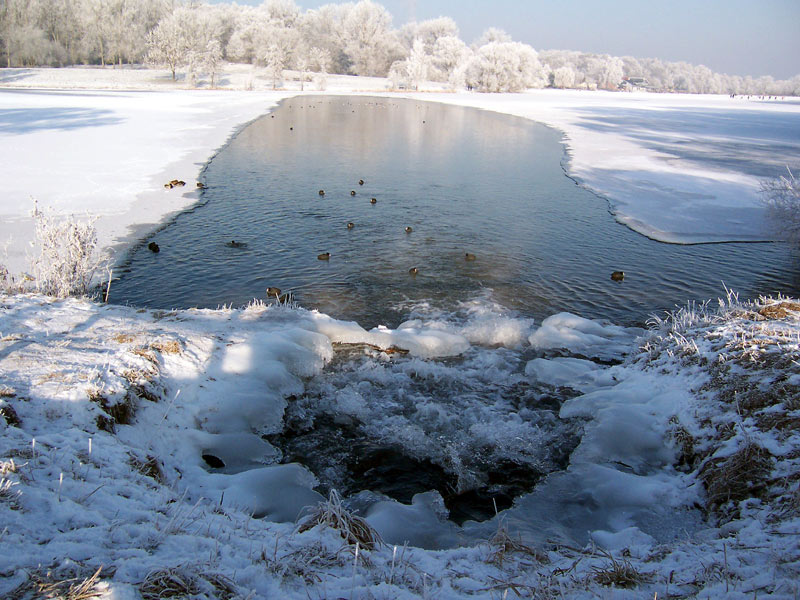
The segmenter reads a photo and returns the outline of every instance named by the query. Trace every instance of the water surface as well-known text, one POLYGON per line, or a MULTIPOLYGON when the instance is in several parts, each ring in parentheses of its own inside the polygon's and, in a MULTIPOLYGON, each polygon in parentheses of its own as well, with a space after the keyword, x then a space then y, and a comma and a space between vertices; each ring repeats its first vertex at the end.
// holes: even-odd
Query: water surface
POLYGON ((475 109, 399 99, 318 97, 286 99, 275 112, 249 125, 211 161, 202 177, 207 186, 197 207, 182 214, 152 238, 162 250, 154 255, 143 245, 132 253, 119 281, 112 286, 112 301, 161 308, 240 306, 255 298, 263 298, 269 285, 292 291, 301 305, 369 326, 400 323, 410 304, 426 302, 440 310, 451 310, 461 301, 489 294, 494 302, 537 320, 559 311, 571 311, 590 318, 606 318, 621 324, 640 323, 653 313, 692 300, 701 301, 724 294, 723 284, 746 297, 777 293, 797 294, 800 286, 796 257, 787 245, 734 243, 681 246, 654 242, 615 222, 603 200, 566 177, 562 166, 565 156, 559 132, 523 119, 475 109), (626 272, 622 284, 610 280, 612 270, 626 272), (326 262, 316 258, 325 251, 331 254, 326 262))

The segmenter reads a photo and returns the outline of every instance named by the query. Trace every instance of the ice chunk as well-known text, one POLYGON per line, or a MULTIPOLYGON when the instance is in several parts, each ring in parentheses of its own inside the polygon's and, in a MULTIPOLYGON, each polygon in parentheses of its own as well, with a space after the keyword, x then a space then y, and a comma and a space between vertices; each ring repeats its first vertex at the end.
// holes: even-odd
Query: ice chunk
POLYGON ((545 319, 540 327, 529 338, 530 344, 537 349, 564 349, 574 353, 578 353, 597 358, 611 358, 620 356, 630 351, 633 340, 643 332, 638 328, 626 328, 614 325, 604 324, 566 312, 553 315, 545 319))
POLYGON ((223 463, 225 472, 230 473, 236 473, 255 466, 268 464, 276 461, 279 456, 278 450, 259 436, 251 433, 237 433, 213 434, 200 431, 189 431, 200 453, 216 457, 223 463))
POLYGON ((202 483, 207 495, 209 487, 217 491, 222 499, 222 505, 235 507, 250 513, 255 517, 277 522, 295 522, 306 507, 314 506, 325 499, 312 489, 317 483, 312 473, 300 464, 292 463, 266 467, 242 472, 234 475, 220 474, 211 474, 202 483))
POLYGON ((558 357, 550 359, 537 358, 528 362, 525 369, 525 374, 539 382, 551 385, 556 387, 567 386, 582 392, 587 392, 602 386, 612 385, 616 384, 610 369, 602 367, 591 361, 567 357, 558 357))
POLYGON ((432 491, 414 495, 411 506, 394 501, 381 501, 370 506, 365 518, 379 533, 386 543, 400 545, 407 543, 413 546, 429 549, 440 549, 450 547, 456 542, 456 529, 453 524, 442 519, 443 501, 438 492, 432 491))

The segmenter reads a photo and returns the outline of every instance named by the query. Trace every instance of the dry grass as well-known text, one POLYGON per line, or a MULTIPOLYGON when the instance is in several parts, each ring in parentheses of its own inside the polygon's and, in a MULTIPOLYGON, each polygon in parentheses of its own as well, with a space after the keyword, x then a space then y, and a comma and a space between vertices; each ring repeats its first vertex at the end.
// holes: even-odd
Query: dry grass
POLYGON ((153 455, 147 455, 144 460, 132 454, 129 454, 129 463, 132 468, 143 475, 151 478, 162 485, 165 481, 164 474, 160 463, 153 455))
POLYGON ((635 569, 628 559, 624 558, 617 560, 610 553, 602 552, 609 559, 609 564, 604 567, 592 567, 593 574, 592 579, 601 585, 622 588, 633 588, 645 581, 645 577, 635 569))
POLYGON ((0 479, 0 501, 8 504, 11 508, 15 510, 19 508, 18 501, 20 494, 20 492, 15 489, 16 484, 2 476, 0 479))
POLYGON ((767 450, 752 443, 747 443, 735 453, 726 458, 709 461, 701 469, 699 475, 706 488, 706 504, 709 509, 718 511, 730 502, 737 503, 748 498, 755 497, 766 487, 766 483, 772 469, 773 461, 771 456, 767 450))
POLYGON ((18 416, 14 408, 9 404, 4 401, 0 400, 0 415, 6 422, 8 426, 17 427, 21 427, 21 421, 18 416))
POLYGON ((318 504, 298 527, 298 531, 302 533, 309 530, 318 525, 328 526, 338 531, 348 544, 357 544, 366 549, 372 549, 382 544, 380 536, 376 530, 364 519, 350 513, 342 504, 340 496, 335 490, 331 490, 328 500, 318 504))
POLYGON ((508 555, 517 554, 533 558, 538 564, 549 564, 549 559, 545 554, 529 546, 522 543, 521 539, 512 539, 505 524, 501 521, 498 525, 498 530, 488 541, 490 552, 487 558, 487 562, 499 567, 502 566, 508 555))
POLYGON ((668 433, 669 437, 674 441, 678 454, 676 466, 684 470, 690 470, 694 468, 697 462, 698 456, 696 450, 697 441, 679 421, 677 417, 673 415, 668 422, 670 426, 668 433))
POLYGON ((789 301, 784 301, 764 306, 758 310, 758 314, 767 319, 773 320, 782 319, 791 316, 796 316, 792 314, 800 313, 800 303, 789 301))
POLYGON ((88 399, 98 405, 104 414, 98 415, 95 420, 98 429, 110 433, 114 433, 117 424, 125 425, 131 423, 135 414, 135 403, 133 398, 129 394, 113 403, 109 400, 103 391, 98 388, 90 388, 87 392, 88 399))
POLYGON ((112 336, 112 340, 120 344, 126 344, 135 341, 136 337, 132 334, 124 334, 120 333, 112 336))
MULTIPOLYGON (((316 585, 323 581, 323 575, 335 569, 340 569, 351 564, 353 559, 338 552, 334 552, 317 542, 302 547, 297 550, 281 555, 277 555, 277 540, 274 555, 268 557, 266 551, 262 551, 261 558, 270 572, 281 579, 289 578, 302 579, 306 585, 316 585)), ((360 555, 362 559, 365 555, 360 555)))
POLYGON ((102 569, 102 565, 90 576, 83 578, 78 577, 63 579, 58 579, 53 572, 37 573, 32 574, 27 582, 13 591, 11 597, 21 600, 47 599, 60 600, 88 600, 102 596, 106 590, 99 578, 102 569))
POLYGON ((183 350, 181 342, 177 340, 157 340, 149 345, 150 348, 163 354, 180 354, 183 350))
POLYGON ((154 352, 150 349, 152 346, 148 347, 138 347, 131 350, 131 353, 144 359, 156 367, 158 366, 158 359, 154 352))
POLYGON ((159 569, 150 572, 139 586, 139 590, 144 600, 159 600, 163 598, 183 598, 200 595, 202 593, 210 593, 211 597, 228 600, 237 596, 237 591, 234 582, 222 575, 210 573, 206 574, 198 574, 194 569, 184 566, 177 566, 170 568, 159 569))

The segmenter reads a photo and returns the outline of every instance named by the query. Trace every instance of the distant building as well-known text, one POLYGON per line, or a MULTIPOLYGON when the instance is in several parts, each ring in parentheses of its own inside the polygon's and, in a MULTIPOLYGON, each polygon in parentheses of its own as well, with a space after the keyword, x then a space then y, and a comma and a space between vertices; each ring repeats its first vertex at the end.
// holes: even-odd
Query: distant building
POLYGON ((645 77, 631 77, 625 76, 619 84, 617 89, 630 91, 637 90, 651 90, 652 87, 645 77))

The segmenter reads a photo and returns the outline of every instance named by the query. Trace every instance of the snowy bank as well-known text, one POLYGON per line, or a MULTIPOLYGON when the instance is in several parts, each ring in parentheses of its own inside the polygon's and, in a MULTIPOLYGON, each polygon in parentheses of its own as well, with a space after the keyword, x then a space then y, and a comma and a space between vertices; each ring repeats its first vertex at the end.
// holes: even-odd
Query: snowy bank
MULTIPOLYGON (((7 169, 6 190, 0 206, 0 241, 7 246, 7 265, 13 273, 27 268, 27 243, 32 239, 31 198, 62 213, 97 214, 100 247, 113 252, 134 242, 169 216, 197 202, 193 186, 207 160, 243 125, 270 110, 280 99, 300 94, 348 94, 391 95, 386 79, 328 76, 325 91, 300 91, 298 82, 288 82, 289 89, 272 92, 264 75, 248 67, 229 65, 218 90, 189 90, 172 81, 165 71, 142 69, 0 69, 0 158, 7 169), (187 182, 187 187, 164 190, 163 184, 176 178, 187 182)), ((537 90, 521 94, 444 93, 433 83, 430 92, 401 95, 421 99, 475 107, 537 120, 564 131, 569 154, 568 173, 607 198, 617 219, 643 234, 662 241, 687 242, 770 239, 758 193, 758 179, 778 173, 798 155, 800 141, 800 104, 790 100, 756 101, 713 96, 537 90)))
MULTIPOLYGON (((374 503, 356 524, 375 530, 385 542, 360 543, 330 524, 295 526, 322 497, 314 491, 315 477, 303 464, 278 464, 278 453, 262 436, 280 427, 288 399, 301 393, 336 356, 335 341, 382 342, 357 326, 298 309, 257 304, 242 310, 155 312, 34 296, 0 297, 0 417, 0 541, 0 595, 27 598, 51 585, 87 584, 110 598, 164 597, 171 588, 205 597, 496 598, 510 592, 525 597, 758 597, 791 598, 800 591, 800 516, 799 491, 800 304, 793 302, 730 303, 717 312, 706 308, 680 312, 628 346, 629 358, 612 367, 562 355, 568 346, 617 352, 625 334, 620 328, 561 315, 534 342, 545 352, 525 369, 532 381, 560 387, 577 371, 584 376, 561 409, 561 419, 583 421, 583 434, 564 471, 554 473, 497 519, 458 527, 445 521, 436 494, 418 495, 410 505, 386 500, 374 503), (418 545, 446 548, 435 553, 418 545)), ((412 347, 412 355, 376 353, 375 360, 406 363, 425 376, 412 347)), ((425 339, 424 323, 394 339, 389 331, 385 344, 425 339)))

